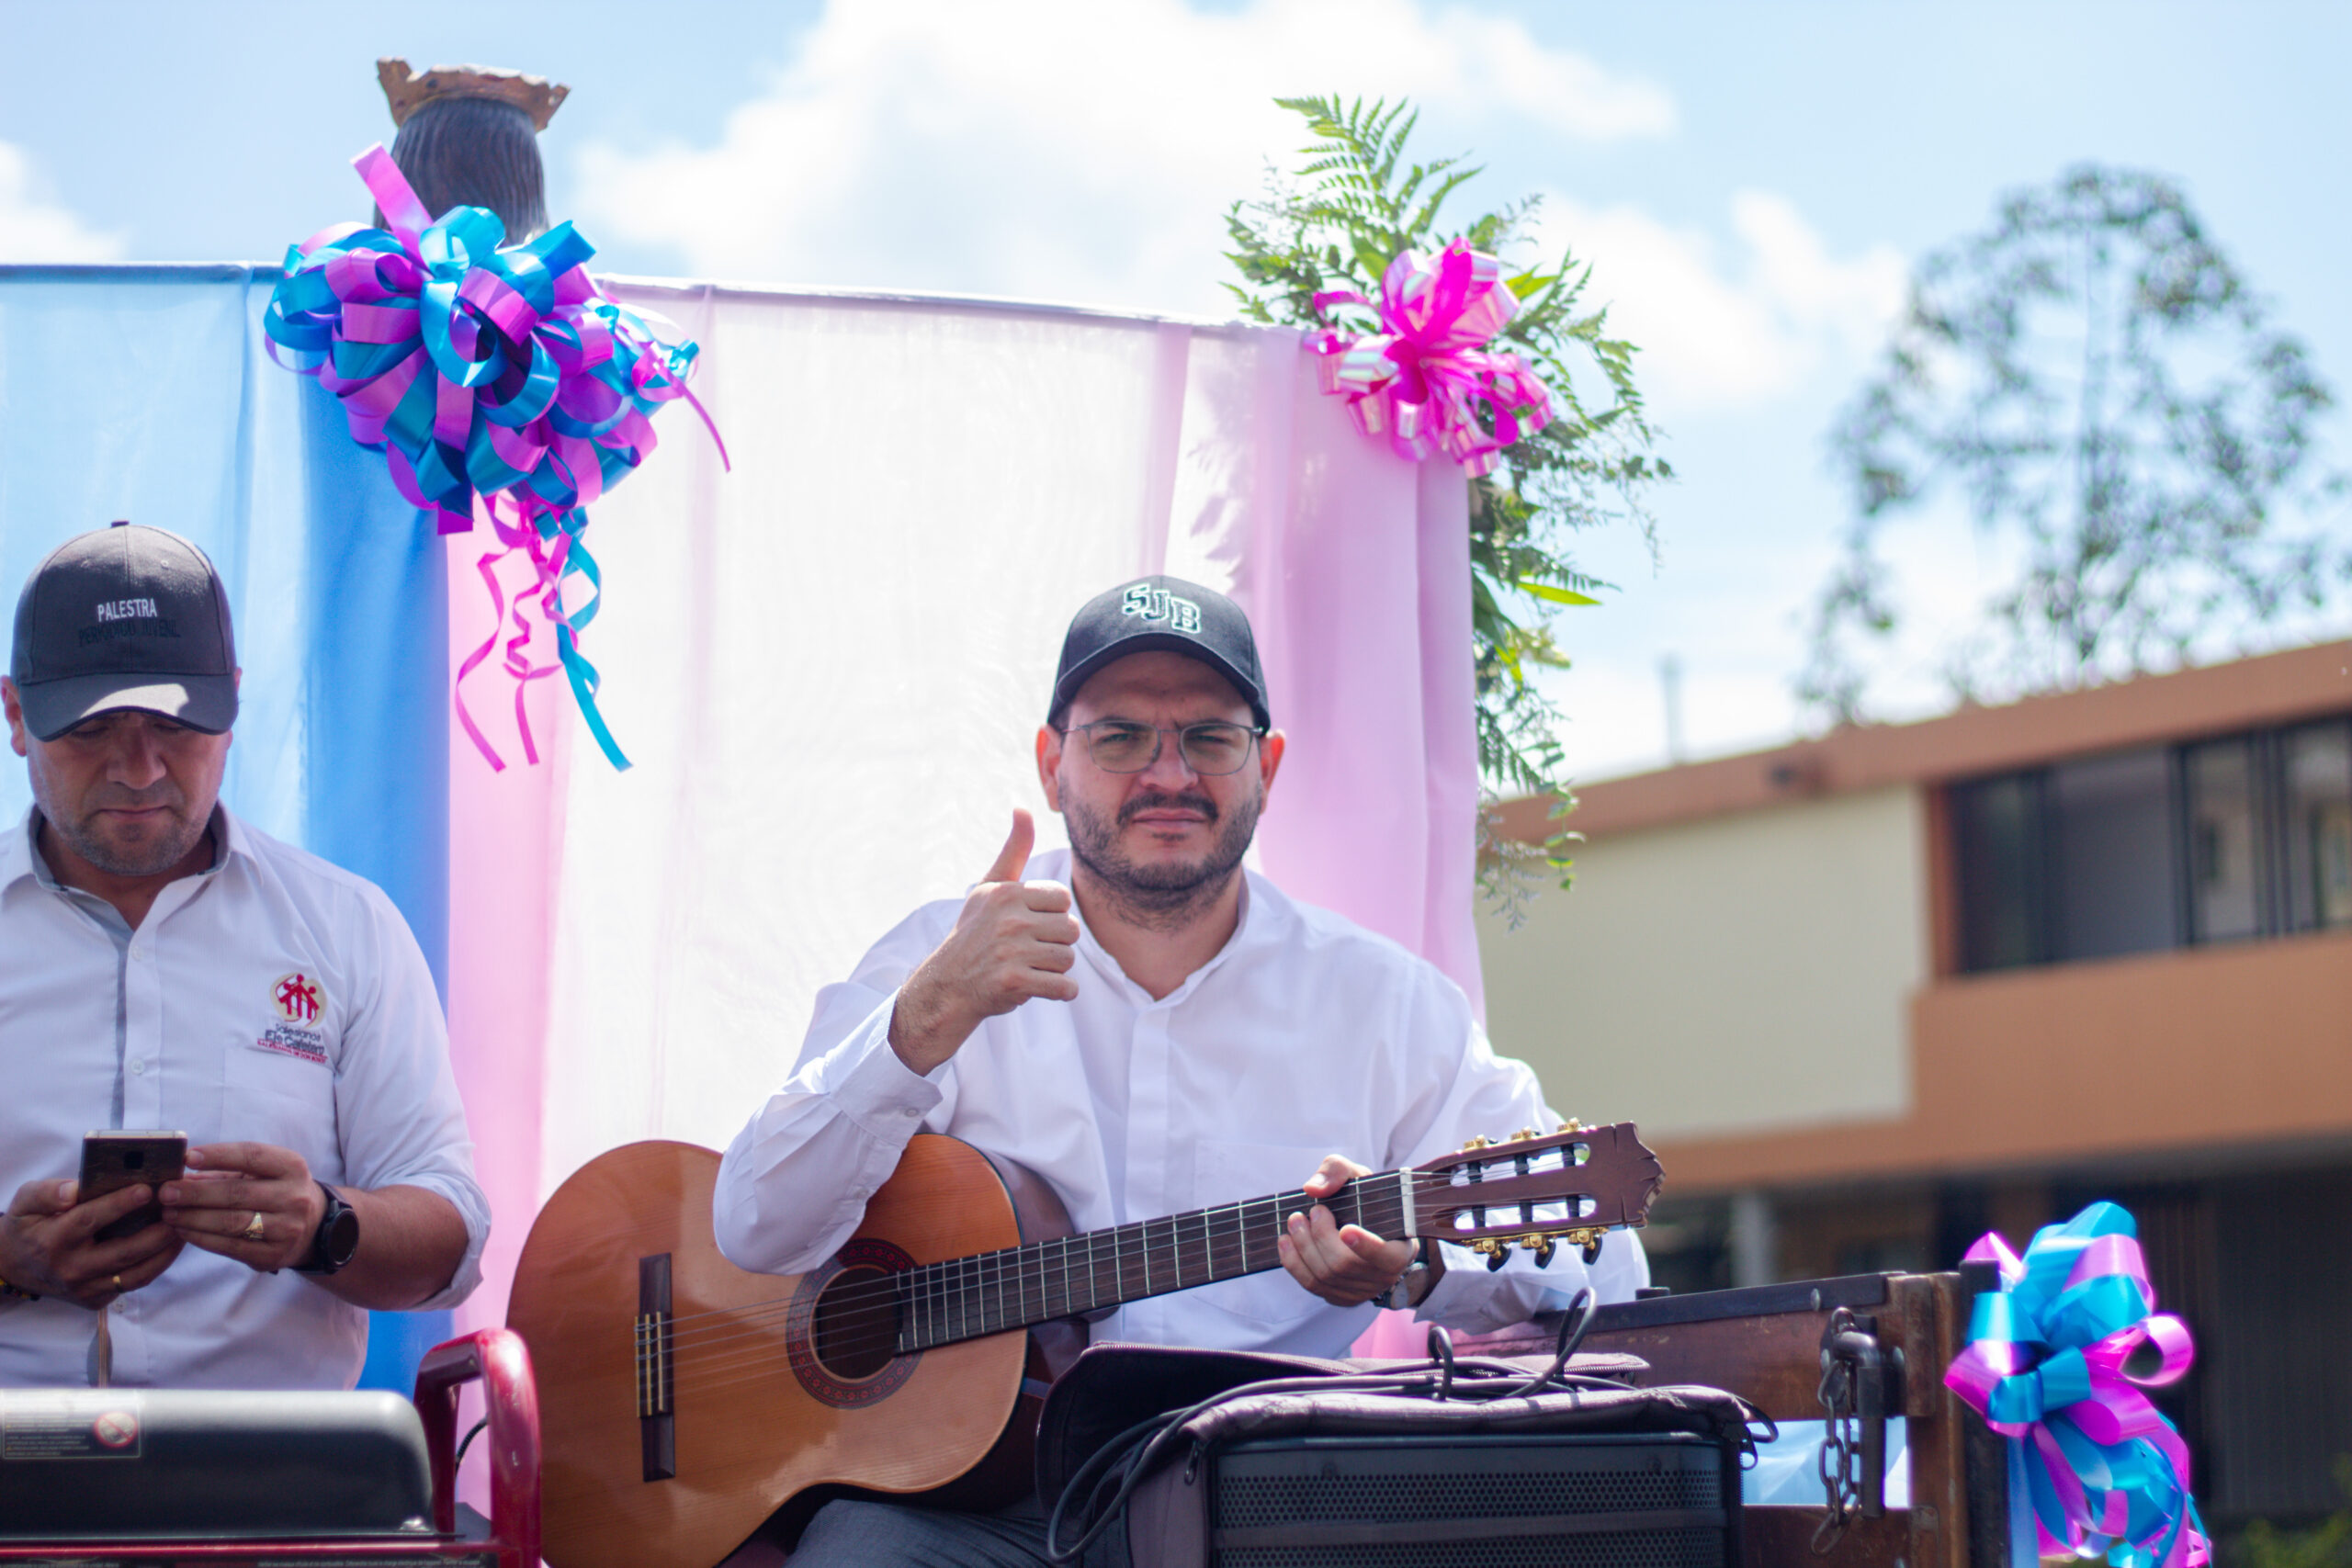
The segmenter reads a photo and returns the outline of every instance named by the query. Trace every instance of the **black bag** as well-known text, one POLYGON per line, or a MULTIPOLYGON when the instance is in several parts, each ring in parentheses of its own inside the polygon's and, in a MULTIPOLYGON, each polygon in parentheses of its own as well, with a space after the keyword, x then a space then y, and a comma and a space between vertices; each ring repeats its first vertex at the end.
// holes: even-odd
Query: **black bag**
POLYGON ((1739 1481, 1754 1409, 1724 1391, 1691 1386, 1635 1389, 1618 1380, 1645 1370, 1633 1356, 1566 1356, 1542 1358, 1454 1358, 1443 1330, 1433 1328, 1429 1361, 1338 1361, 1290 1356, 1109 1344, 1091 1347, 1055 1386, 1041 1417, 1036 1461, 1040 1497, 1050 1505, 1047 1547, 1057 1562, 1069 1562, 1123 1518, 1133 1568, 1432 1568, 1459 1562, 1486 1568, 1558 1563, 1582 1568, 1738 1568, 1739 1481))

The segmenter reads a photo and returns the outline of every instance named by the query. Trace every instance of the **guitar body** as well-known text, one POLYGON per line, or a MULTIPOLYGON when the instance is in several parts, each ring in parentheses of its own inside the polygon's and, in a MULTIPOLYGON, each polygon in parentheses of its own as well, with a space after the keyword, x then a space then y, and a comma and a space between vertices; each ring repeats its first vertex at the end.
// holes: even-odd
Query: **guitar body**
MULTIPOLYGON (((842 1254, 808 1276, 771 1276, 734 1269, 715 1247, 711 1200, 720 1156, 693 1145, 652 1141, 623 1146, 588 1163, 548 1199, 525 1244, 511 1297, 509 1323, 529 1345, 537 1372, 543 1438, 544 1557, 557 1568, 710 1568, 745 1540, 781 1506, 815 1487, 842 1485, 898 1495, 933 1491, 973 1472, 1016 1471, 999 1489, 1026 1481, 1025 1445, 1009 1427, 1022 1397, 1030 1336, 1016 1329, 893 1357, 841 1332, 842 1308, 883 1270, 969 1256, 1069 1232, 1066 1216, 1043 1183, 952 1138, 918 1134, 842 1254), (667 1274, 669 1356, 651 1373, 639 1325, 649 1269, 667 1274), (668 1385, 650 1396, 669 1423, 646 1420, 649 1376, 668 1385)), ((956 1495, 966 1506, 987 1506, 987 1495, 956 1495)))

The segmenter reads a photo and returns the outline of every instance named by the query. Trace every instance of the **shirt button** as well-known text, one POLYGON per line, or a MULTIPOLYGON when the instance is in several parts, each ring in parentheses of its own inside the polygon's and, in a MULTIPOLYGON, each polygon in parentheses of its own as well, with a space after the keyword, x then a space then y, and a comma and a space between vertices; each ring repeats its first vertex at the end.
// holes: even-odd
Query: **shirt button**
POLYGON ((133 1059, 130 1064, 130 1070, 135 1076, 142 1076, 146 1069, 146 1065, 142 1059, 133 1059))

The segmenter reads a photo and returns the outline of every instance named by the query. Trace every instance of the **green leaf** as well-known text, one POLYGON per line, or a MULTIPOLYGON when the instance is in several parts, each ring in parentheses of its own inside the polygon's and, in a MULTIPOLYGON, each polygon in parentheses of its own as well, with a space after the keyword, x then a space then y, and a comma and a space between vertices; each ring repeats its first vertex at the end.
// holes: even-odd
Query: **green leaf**
POLYGON ((1522 577, 1514 584, 1527 593, 1548 602, 1571 606, 1596 606, 1601 604, 1600 600, 1566 589, 1522 577))

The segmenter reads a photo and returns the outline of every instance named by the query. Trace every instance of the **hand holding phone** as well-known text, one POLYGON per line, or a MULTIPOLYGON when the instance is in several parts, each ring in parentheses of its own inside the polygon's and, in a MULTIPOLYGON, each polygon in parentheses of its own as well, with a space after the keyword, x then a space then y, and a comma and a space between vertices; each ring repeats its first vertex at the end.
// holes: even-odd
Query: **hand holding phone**
POLYGON ((100 1133, 85 1140, 80 1179, 47 1179, 26 1181, 10 1196, 0 1222, 0 1275, 21 1294, 63 1300, 90 1310, 102 1309, 121 1295, 152 1282, 172 1265, 186 1244, 169 1225, 152 1223, 160 1185, 178 1176, 185 1160, 186 1138, 176 1132, 100 1133))
POLYGON ((147 1185, 152 1194, 144 1204, 95 1232, 94 1240, 109 1241, 132 1235, 163 1219, 159 1191, 164 1183, 180 1179, 185 1171, 187 1139, 184 1132, 151 1131, 94 1131, 85 1134, 76 1195, 77 1204, 136 1185, 147 1185))

